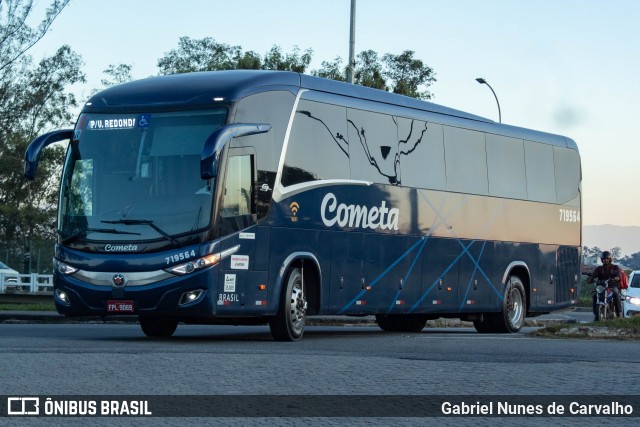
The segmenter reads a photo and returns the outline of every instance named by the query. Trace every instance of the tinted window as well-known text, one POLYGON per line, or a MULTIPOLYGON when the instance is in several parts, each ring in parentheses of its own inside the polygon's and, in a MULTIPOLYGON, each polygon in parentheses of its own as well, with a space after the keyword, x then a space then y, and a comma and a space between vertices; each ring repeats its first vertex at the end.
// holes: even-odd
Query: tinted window
POLYGON ((557 198, 558 203, 569 204, 575 206, 579 206, 579 200, 578 195, 580 180, 580 161, 578 153, 574 150, 560 147, 554 147, 555 178, 557 198))
POLYGON ((553 151, 553 147, 549 145, 531 142, 532 141, 524 141, 527 185, 527 191, 529 200, 552 203, 556 203, 555 178, 553 151))
POLYGON ((249 226, 253 223, 252 214, 252 179, 253 175, 252 166, 252 156, 247 155, 229 157, 226 170, 225 185, 221 210, 221 235, 226 234, 243 229, 249 226))
POLYGON ((458 192, 484 195, 488 194, 487 165, 485 143, 485 137, 483 133, 454 127, 443 126, 444 136, 446 167, 447 185, 447 190, 458 192))
POLYGON ((398 137, 398 130, 393 116, 354 109, 348 109, 348 126, 349 144, 352 172, 350 176, 354 179, 370 181, 383 184, 398 184, 402 181, 400 162, 400 153, 401 149, 398 137))
POLYGON ((346 124, 346 112, 344 107, 336 106, 312 101, 300 100, 294 119, 289 139, 281 181, 283 185, 287 186, 310 181, 328 179, 349 179, 349 145, 347 141, 346 124))
POLYGON ((486 134, 486 140, 487 160, 489 183, 489 194, 493 196, 510 198, 527 199, 526 184, 526 178, 523 140, 490 134, 486 134))
POLYGON ((411 187, 441 190, 446 190, 446 177, 444 156, 443 133, 441 125, 422 121, 397 117, 399 144, 401 148, 400 164, 401 170, 402 185, 411 187))

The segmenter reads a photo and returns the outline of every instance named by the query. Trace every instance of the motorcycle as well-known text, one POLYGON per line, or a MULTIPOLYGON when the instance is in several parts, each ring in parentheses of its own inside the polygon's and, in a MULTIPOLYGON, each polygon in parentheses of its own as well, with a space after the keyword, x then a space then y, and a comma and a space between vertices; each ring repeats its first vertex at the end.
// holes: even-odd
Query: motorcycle
MULTIPOLYGON (((598 281, 595 292, 596 292, 596 321, 609 320, 615 318, 615 304, 611 287, 609 287, 609 279, 598 281)), ((626 291, 621 291, 620 295, 621 305, 625 298, 626 291)))

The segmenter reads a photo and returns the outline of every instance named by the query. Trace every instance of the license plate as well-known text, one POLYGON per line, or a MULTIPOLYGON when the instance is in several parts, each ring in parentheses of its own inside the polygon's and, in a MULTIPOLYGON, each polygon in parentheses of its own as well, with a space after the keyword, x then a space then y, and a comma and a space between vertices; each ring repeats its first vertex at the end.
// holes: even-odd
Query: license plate
POLYGON ((132 300, 108 300, 106 306, 107 304, 107 312, 114 313, 134 313, 134 304, 132 300))

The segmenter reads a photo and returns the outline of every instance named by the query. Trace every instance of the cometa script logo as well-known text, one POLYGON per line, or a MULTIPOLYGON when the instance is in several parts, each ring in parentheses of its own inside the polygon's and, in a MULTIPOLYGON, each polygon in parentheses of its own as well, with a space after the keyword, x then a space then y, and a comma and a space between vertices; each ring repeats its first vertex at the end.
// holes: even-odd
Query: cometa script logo
POLYGON ((323 223, 329 227, 336 224, 341 227, 349 227, 379 229, 398 230, 399 212, 399 208, 387 208, 385 201, 382 201, 380 206, 368 207, 366 206, 339 204, 336 197, 333 193, 327 193, 323 199, 321 206, 321 215, 323 223))
POLYGON ((298 219, 297 214, 299 209, 299 205, 297 202, 293 201, 290 205, 291 213, 292 211, 292 216, 291 218, 292 222, 298 222, 298 219))
POLYGON ((131 244, 125 245, 117 245, 107 244, 104 248, 105 253, 106 252, 134 252, 138 250, 138 246, 136 245, 131 244))

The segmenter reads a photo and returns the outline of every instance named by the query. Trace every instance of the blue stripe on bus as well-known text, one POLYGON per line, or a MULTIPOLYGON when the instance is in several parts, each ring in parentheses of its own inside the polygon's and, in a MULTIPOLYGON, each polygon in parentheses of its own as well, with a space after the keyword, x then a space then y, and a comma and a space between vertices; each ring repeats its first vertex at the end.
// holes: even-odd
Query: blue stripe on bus
MULTIPOLYGON (((474 259, 475 266, 473 272, 470 277, 467 288, 461 303, 460 310, 461 311, 462 311, 466 302, 467 296, 469 292, 471 285, 472 282, 476 274, 476 271, 480 268, 478 263, 477 262, 476 264, 474 259)), ((487 242, 484 242, 479 255, 478 258, 478 262, 481 258, 487 242)))
MULTIPOLYGON (((393 262, 390 266, 367 286, 371 288, 387 274, 407 256, 420 244, 426 242, 426 237, 422 237, 422 238, 409 248, 406 252, 393 262)), ((364 289, 354 298, 337 313, 341 314, 349 308, 369 290, 364 289)))
MULTIPOLYGON (((428 240, 429 236, 423 237, 424 240, 420 248, 409 269, 407 273, 403 279, 403 283, 406 283, 411 272, 420 257, 422 251, 428 240)), ((399 289, 390 305, 388 310, 387 313, 391 312, 403 289, 399 289)))
MULTIPOLYGON (((497 289, 484 271, 479 265, 479 262, 475 260, 475 258, 467 251, 466 251, 469 257, 479 271, 491 287, 493 291, 494 291, 501 301, 504 299, 503 295, 497 289)), ((464 246, 460 240, 458 240, 458 242, 463 248, 464 250, 464 246)), ((479 259, 482 253, 482 250, 481 253, 479 257, 477 258, 479 259)), ((484 244, 482 249, 483 251, 484 249, 484 244)), ((475 271, 474 269, 474 273, 475 275, 475 271)))

